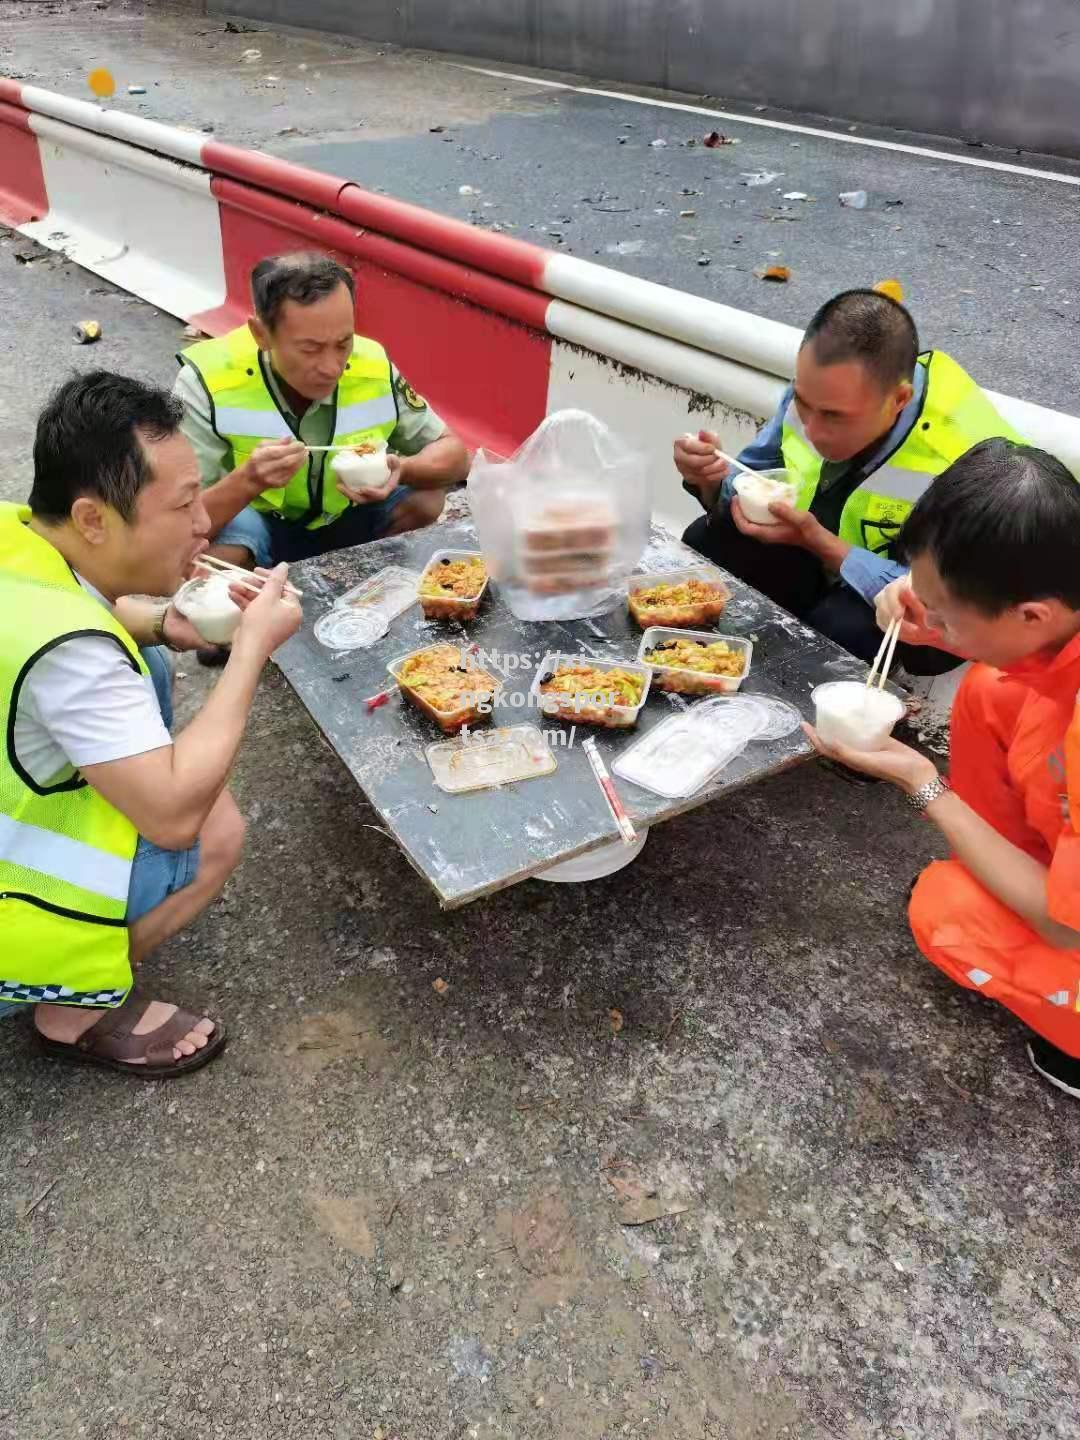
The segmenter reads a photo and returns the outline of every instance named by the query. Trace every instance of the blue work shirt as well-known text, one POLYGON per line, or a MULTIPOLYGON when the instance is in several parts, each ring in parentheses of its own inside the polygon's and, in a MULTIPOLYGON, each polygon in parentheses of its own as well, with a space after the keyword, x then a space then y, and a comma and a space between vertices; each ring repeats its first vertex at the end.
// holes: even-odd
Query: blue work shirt
MULTIPOLYGON (((852 547, 842 564, 840 578, 872 605, 879 592, 892 581, 906 574, 908 569, 885 556, 860 547, 852 547)), ((793 395, 793 385, 785 390, 777 411, 752 442, 736 457, 748 469, 763 471, 783 468, 782 439, 783 420, 793 395)), ((927 379, 925 367, 917 365, 913 379, 914 393, 912 399, 898 417, 893 427, 863 464, 868 474, 878 467, 877 455, 883 461, 903 444, 914 427, 920 413, 927 379)), ((734 494, 732 473, 722 485, 721 499, 729 503, 734 494)))

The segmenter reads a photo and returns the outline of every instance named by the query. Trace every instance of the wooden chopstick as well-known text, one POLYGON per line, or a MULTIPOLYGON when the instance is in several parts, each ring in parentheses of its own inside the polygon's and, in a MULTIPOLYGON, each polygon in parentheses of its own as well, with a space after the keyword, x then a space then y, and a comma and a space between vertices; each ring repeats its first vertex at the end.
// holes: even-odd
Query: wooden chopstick
POLYGON ((866 681, 866 689, 872 688, 877 683, 879 689, 883 689, 891 666, 902 621, 898 618, 889 623, 866 681))
POLYGON ((879 690, 884 690, 893 661, 899 637, 900 630, 903 622, 897 619, 889 644, 889 648, 886 654, 878 686, 879 690))
MULTIPOLYGON (((195 562, 196 566, 203 566, 228 577, 231 582, 259 593, 266 578, 212 555, 202 555, 195 562)), ((303 599, 303 593, 287 581, 285 591, 298 600, 303 599)))
POLYGON ((583 748, 595 777, 610 807, 624 843, 631 844, 637 839, 637 833, 632 822, 624 807, 604 762, 599 753, 594 737, 589 737, 583 744, 583 748))

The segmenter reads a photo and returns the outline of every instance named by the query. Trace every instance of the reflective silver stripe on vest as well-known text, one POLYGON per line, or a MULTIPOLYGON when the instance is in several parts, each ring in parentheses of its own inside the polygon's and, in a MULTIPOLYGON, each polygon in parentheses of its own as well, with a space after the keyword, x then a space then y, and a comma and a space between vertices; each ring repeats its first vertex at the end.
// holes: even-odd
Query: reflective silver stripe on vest
POLYGON ((859 488, 889 498, 912 504, 917 501, 935 477, 926 473, 886 464, 871 473, 859 488))
POLYGON ((339 407, 337 414, 335 438, 373 428, 397 420, 397 409, 392 395, 389 394, 370 400, 339 407))
POLYGON ((0 814, 0 860, 47 875, 113 901, 126 901, 130 885, 131 862, 69 837, 0 814))
POLYGON ((252 410, 223 407, 217 407, 214 416, 215 429, 220 436, 249 437, 270 440, 286 440, 295 437, 284 418, 275 410, 252 410))

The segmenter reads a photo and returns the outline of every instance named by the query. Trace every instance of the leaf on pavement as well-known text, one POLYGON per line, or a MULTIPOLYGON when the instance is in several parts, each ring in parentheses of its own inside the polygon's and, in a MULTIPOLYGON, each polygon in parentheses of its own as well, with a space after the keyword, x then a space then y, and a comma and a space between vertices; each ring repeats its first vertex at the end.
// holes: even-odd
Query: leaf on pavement
POLYGON ((618 1220, 622 1225, 635 1226, 650 1223, 666 1216, 683 1213, 690 1208, 688 1200, 671 1192, 665 1192, 661 1188, 650 1185, 632 1172, 625 1171, 621 1174, 608 1176, 608 1180, 615 1194, 618 1220))

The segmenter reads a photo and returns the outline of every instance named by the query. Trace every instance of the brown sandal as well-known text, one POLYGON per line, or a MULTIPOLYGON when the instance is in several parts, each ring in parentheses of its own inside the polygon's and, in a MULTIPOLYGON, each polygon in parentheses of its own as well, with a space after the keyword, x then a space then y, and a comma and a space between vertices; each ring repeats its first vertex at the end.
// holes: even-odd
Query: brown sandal
POLYGON ((54 1041, 36 1031, 37 1046, 43 1055, 68 1062, 99 1065, 141 1079, 170 1079, 200 1069, 223 1050, 227 1037, 224 1026, 218 1020, 205 1046, 178 1061, 173 1055, 173 1046, 205 1017, 178 1008, 172 1017, 156 1029, 143 1034, 132 1034, 147 1009, 152 999, 134 986, 121 1006, 102 1011, 101 1017, 74 1042, 54 1041), (140 1058, 146 1059, 142 1064, 129 1063, 140 1058))

